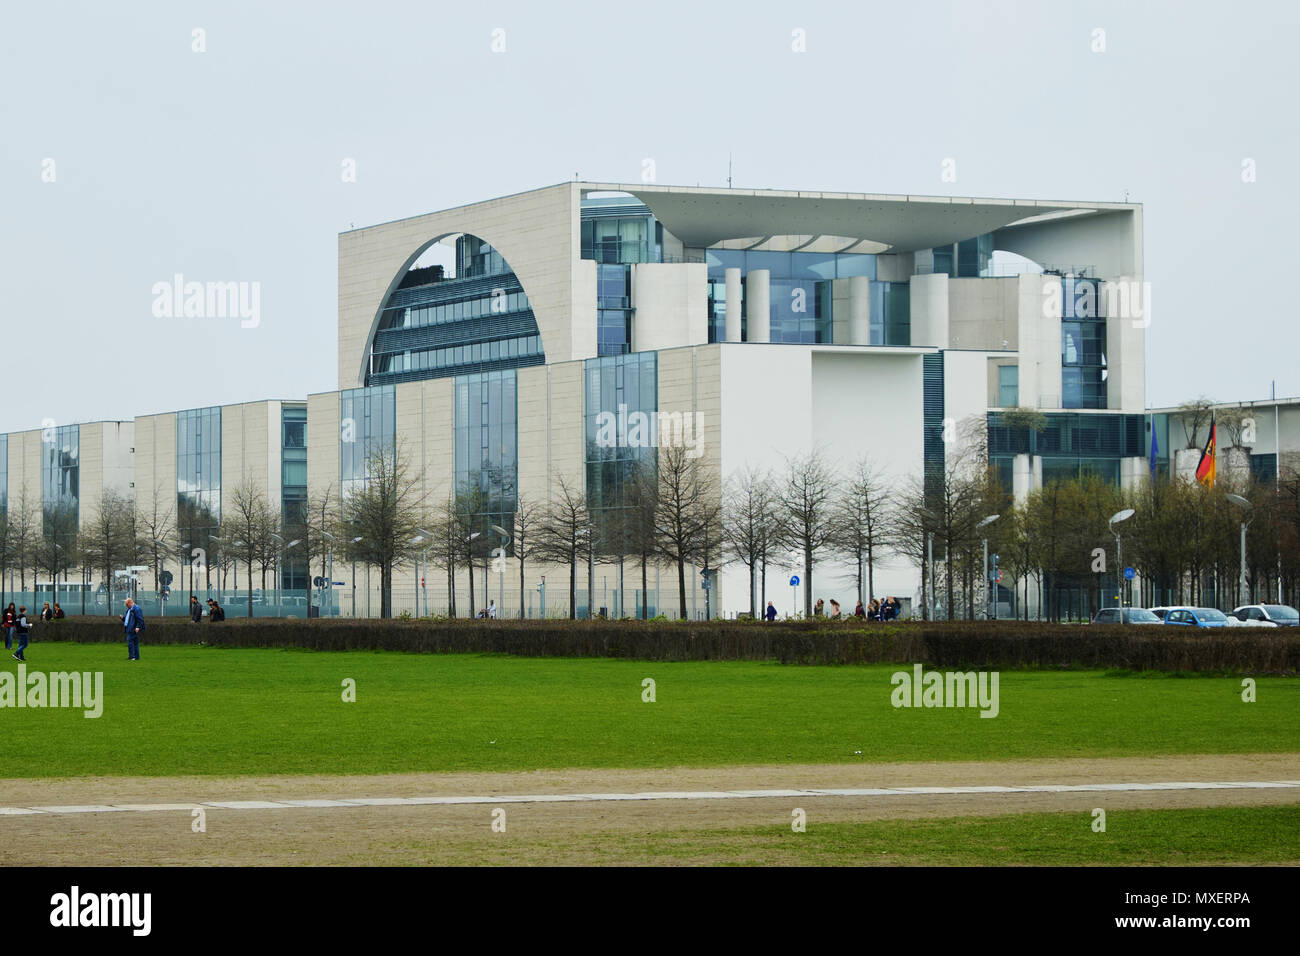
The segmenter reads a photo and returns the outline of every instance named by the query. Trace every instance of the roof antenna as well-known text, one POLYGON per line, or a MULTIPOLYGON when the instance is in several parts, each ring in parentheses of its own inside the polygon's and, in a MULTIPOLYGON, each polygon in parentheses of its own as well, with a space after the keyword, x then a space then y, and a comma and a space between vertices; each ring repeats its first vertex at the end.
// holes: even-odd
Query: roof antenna
POLYGON ((732 188, 733 181, 732 176, 732 155, 729 151, 728 172, 728 189, 732 188))
POLYGON ((1128 189, 1124 189, 1124 202, 1127 203, 1129 202, 1129 197, 1130 193, 1128 189))

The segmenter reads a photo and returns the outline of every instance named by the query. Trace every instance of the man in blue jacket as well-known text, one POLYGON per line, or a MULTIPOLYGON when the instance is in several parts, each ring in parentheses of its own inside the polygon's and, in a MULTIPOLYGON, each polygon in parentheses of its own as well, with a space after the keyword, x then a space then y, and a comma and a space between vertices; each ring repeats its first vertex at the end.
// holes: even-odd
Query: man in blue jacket
POLYGON ((144 627, 143 613, 131 598, 127 598, 125 602, 125 612, 123 619, 129 654, 128 661, 139 661, 139 636, 144 627))

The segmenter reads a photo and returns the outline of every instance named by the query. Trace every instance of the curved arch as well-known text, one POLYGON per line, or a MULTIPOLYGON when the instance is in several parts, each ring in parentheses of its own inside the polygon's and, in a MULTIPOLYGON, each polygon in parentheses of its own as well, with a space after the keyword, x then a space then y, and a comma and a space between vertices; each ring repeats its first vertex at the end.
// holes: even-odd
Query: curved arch
POLYGON ((595 295, 594 264, 579 260, 579 205, 576 184, 566 183, 346 232, 339 235, 338 307, 339 311, 339 388, 357 387, 365 380, 366 365, 383 307, 412 265, 436 242, 463 233, 480 238, 502 254, 528 297, 548 362, 562 362, 595 355, 595 295))
MULTIPOLYGON (((479 302, 478 310, 471 314, 467 308, 464 318, 444 319, 435 323, 422 322, 408 328, 431 328, 445 323, 462 334, 444 342, 444 347, 535 337, 540 341, 541 332, 523 281, 503 253, 484 238, 469 231, 439 233, 424 241, 409 254, 391 278, 371 318, 363 350, 362 382, 369 385, 377 373, 372 365, 378 342, 383 355, 396 355, 396 348, 383 348, 381 337, 385 331, 407 328, 402 325, 385 327, 385 314, 395 309, 417 310, 465 302, 479 302), (455 238, 454 275, 406 284, 407 280, 426 252, 439 243, 455 238), (495 297, 501 287, 512 291, 516 287, 523 297, 523 303, 515 302, 513 307, 496 315, 495 297), (480 272, 467 267, 468 260, 484 253, 489 255, 489 263, 480 272), (426 289, 426 296, 420 296, 419 289, 426 289), (456 290, 463 290, 463 295, 455 295, 456 290)), ((523 359, 515 364, 508 357, 489 360, 497 367, 534 364, 545 360, 543 351, 520 353, 523 359)), ((433 348, 435 343, 419 344, 408 341, 403 343, 412 354, 433 348)), ((397 371, 418 371, 426 367, 433 372, 428 375, 414 375, 413 379, 443 377, 431 365, 397 371)))

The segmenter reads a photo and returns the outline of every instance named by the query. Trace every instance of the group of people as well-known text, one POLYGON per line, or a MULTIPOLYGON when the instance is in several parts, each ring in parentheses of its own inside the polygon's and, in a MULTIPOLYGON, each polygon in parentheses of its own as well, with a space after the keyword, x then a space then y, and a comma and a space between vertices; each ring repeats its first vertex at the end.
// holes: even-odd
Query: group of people
MULTIPOLYGON (((11 601, 4 610, 0 625, 4 629, 6 649, 14 651, 10 657, 21 662, 25 662, 25 651, 29 643, 33 622, 28 620, 26 605, 16 607, 11 601), (18 646, 14 649, 15 640, 18 646)), ((39 618, 42 622, 63 619, 66 615, 59 603, 44 602, 39 618)))
MULTIPOLYGON (((209 623, 224 621, 225 617, 225 611, 216 600, 209 598, 207 602, 209 623)), ((192 623, 201 623, 204 614, 202 606, 195 595, 191 595, 190 606, 190 618, 192 623)))
POLYGON ((901 611, 901 604, 894 596, 887 596, 883 601, 873 598, 865 609, 859 600, 853 616, 862 619, 880 621, 889 621, 897 619, 901 611))
MULTIPOLYGON (((859 619, 878 621, 888 621, 897 619, 901 611, 901 604, 894 596, 888 596, 883 601, 873 598, 865 608, 860 600, 858 601, 853 616, 859 619)), ((827 613, 826 602, 819 598, 814 605, 813 616, 817 618, 827 618, 831 620, 844 620, 841 606, 836 599, 831 599, 829 613, 827 613)), ((768 622, 776 620, 777 614, 773 601, 769 601, 763 616, 768 622)))

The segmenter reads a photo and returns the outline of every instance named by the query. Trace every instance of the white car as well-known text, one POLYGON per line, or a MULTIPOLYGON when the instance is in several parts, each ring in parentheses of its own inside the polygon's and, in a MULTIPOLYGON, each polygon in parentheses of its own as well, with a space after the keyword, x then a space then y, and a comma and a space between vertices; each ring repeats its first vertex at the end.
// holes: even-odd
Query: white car
POLYGON ((1300 626, 1300 615, 1295 608, 1287 605, 1271 604, 1240 606, 1229 614, 1229 620, 1248 626, 1276 627, 1281 626, 1300 626))

